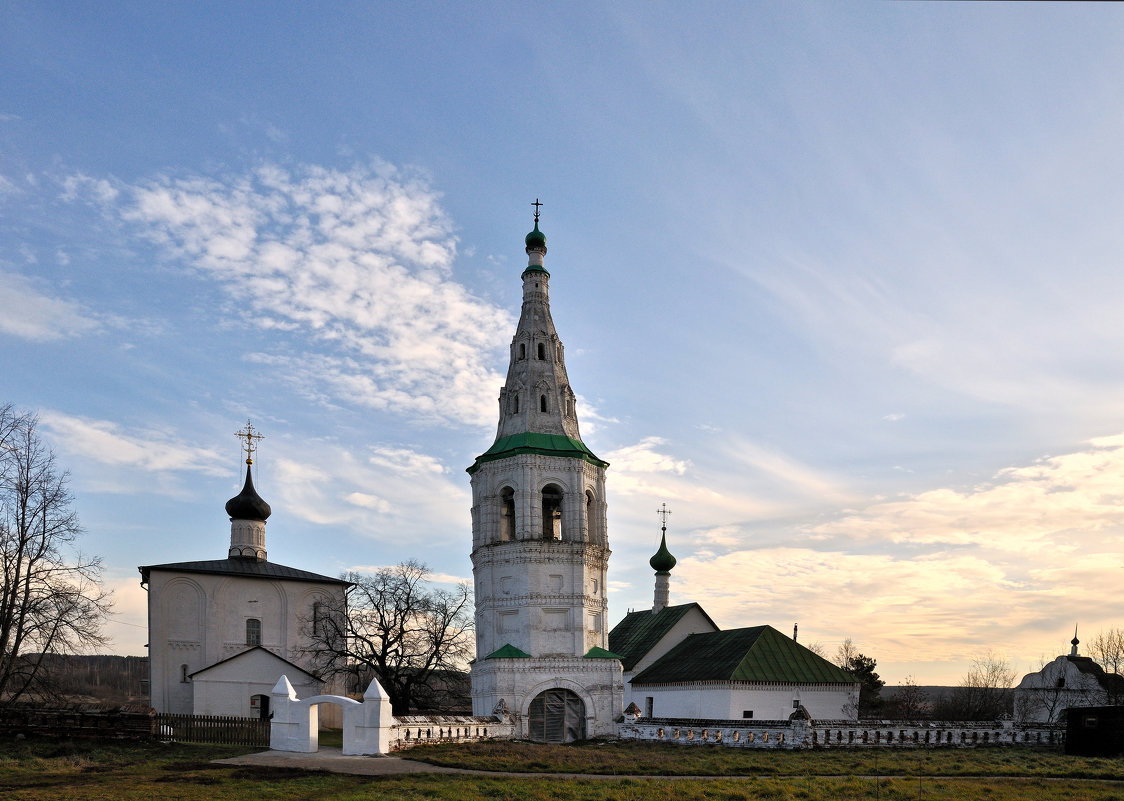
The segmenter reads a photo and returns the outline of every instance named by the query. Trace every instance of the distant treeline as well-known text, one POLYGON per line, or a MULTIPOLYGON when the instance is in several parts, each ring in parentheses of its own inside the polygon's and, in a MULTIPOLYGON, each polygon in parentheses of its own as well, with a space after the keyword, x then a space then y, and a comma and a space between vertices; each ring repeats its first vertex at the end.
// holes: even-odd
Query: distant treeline
POLYGON ((73 700, 93 700, 109 703, 148 702, 148 657, 104 655, 56 655, 46 654, 42 665, 50 675, 50 683, 55 693, 62 697, 73 700))

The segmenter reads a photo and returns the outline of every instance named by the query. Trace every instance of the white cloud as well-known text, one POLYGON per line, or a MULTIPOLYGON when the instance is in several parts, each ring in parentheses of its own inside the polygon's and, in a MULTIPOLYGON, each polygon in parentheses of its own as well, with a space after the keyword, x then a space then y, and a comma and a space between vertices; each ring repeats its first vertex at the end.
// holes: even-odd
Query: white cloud
POLYGON ((674 572, 673 593, 679 600, 699 600, 723 626, 770 624, 783 628, 798 620, 808 640, 838 641, 849 635, 882 662, 895 664, 895 670, 955 680, 968 660, 992 647, 1012 655, 1019 666, 1065 644, 1054 640, 1075 619, 1091 629, 1119 624, 1112 615, 1124 602, 1119 573, 1124 564, 1124 434, 1092 440, 1083 449, 1000 471, 991 481, 964 489, 940 488, 840 514, 835 521, 794 527, 769 537, 751 537, 739 526, 704 527, 676 540, 673 550, 681 559, 674 572))
POLYGON ((253 359, 284 366, 284 376, 321 400, 384 409, 414 420, 488 425, 494 422, 494 395, 504 379, 490 367, 495 351, 515 325, 507 312, 473 295, 453 279, 450 266, 456 254, 456 238, 434 192, 423 179, 378 163, 342 171, 310 166, 291 169, 268 164, 248 174, 219 179, 161 177, 138 186, 115 188, 80 175, 67 180, 64 198, 89 190, 103 202, 121 205, 121 215, 174 259, 181 259, 220 283, 229 293, 232 307, 249 323, 268 329, 300 332, 312 338, 324 352, 291 355, 255 354, 253 359))
POLYGON ((140 575, 135 573, 127 577, 119 577, 107 576, 103 578, 103 586, 112 592, 113 610, 107 619, 102 632, 111 640, 105 652, 123 655, 147 656, 148 630, 147 604, 148 594, 140 584, 140 575))
POLYGON ((67 300, 51 297, 39 291, 31 281, 21 275, 0 271, 0 332, 31 341, 45 342, 74 337, 93 332, 99 329, 100 323, 89 315, 81 305, 67 300))
POLYGON ((463 547, 466 511, 471 505, 471 496, 463 482, 450 480, 447 468, 435 459, 398 446, 378 445, 365 454, 331 440, 299 442, 274 441, 268 476, 272 508, 317 525, 337 527, 353 536, 378 542, 382 548, 401 551, 404 559, 419 555, 432 548, 463 547), (390 457, 400 453, 400 463, 390 457), (434 532, 446 532, 435 538, 434 532))
MULTIPOLYGON (((165 431, 137 430, 125 434, 117 423, 101 420, 93 420, 48 410, 40 413, 40 422, 45 431, 49 432, 57 447, 71 454, 104 466, 122 466, 149 471, 188 471, 217 476, 229 475, 231 471, 221 466, 225 460, 216 450, 184 444, 165 431)), ((134 486, 121 491, 136 491, 134 486)))

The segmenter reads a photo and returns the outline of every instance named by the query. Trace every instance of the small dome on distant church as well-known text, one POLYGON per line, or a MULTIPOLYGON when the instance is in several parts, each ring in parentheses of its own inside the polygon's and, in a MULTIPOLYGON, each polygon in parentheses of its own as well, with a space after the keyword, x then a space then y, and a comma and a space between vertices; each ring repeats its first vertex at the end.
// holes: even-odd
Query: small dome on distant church
POLYGON ((251 468, 247 463, 246 479, 241 492, 226 503, 225 509, 231 520, 244 520, 265 521, 271 514, 271 506, 257 494, 252 481, 251 468))
POLYGON ((670 573, 671 569, 675 566, 677 560, 668 550, 666 544, 666 535, 661 535, 661 544, 659 549, 656 553, 650 560, 650 565, 657 573, 664 574, 670 573))
POLYGON ((536 217, 533 231, 527 234, 525 241, 527 250, 539 250, 546 251, 546 236, 539 230, 537 216, 536 217))

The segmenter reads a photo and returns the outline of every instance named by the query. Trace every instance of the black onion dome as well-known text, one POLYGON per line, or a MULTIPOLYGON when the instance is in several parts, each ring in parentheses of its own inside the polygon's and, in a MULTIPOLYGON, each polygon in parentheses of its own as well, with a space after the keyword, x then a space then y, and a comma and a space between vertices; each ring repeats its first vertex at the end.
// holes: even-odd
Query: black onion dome
POLYGON ((247 465, 245 484, 241 492, 226 503, 225 509, 231 520, 248 520, 265 521, 271 514, 271 506, 257 494, 252 481, 251 468, 247 465))

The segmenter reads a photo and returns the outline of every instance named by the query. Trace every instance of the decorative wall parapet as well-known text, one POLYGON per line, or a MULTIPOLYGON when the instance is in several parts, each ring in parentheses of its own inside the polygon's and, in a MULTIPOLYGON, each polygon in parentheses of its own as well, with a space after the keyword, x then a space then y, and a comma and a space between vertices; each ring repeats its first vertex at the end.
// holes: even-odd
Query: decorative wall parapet
POLYGON ((516 735, 514 720, 494 716, 413 715, 396 717, 390 736, 390 751, 409 749, 422 744, 442 742, 471 742, 494 739, 513 739, 516 735))
POLYGON ((865 748, 884 747, 905 748, 1009 746, 1059 746, 1064 743, 1065 731, 1064 726, 1045 724, 1021 724, 1010 721, 964 721, 826 720, 717 720, 662 718, 642 718, 618 724, 618 737, 627 740, 647 740, 690 745, 718 745, 753 748, 865 748))

